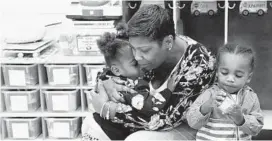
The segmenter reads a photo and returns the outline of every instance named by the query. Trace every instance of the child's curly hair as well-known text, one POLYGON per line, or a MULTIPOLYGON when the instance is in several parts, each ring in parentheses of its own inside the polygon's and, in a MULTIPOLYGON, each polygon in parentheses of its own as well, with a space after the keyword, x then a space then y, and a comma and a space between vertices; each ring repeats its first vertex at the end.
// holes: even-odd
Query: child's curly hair
POLYGON ((97 40, 97 44, 99 49, 104 56, 106 62, 108 66, 111 66, 111 62, 114 60, 118 60, 121 55, 122 55, 124 47, 125 47, 129 46, 129 42, 125 40, 116 37, 118 36, 114 33, 105 32, 100 38, 100 39, 97 40))

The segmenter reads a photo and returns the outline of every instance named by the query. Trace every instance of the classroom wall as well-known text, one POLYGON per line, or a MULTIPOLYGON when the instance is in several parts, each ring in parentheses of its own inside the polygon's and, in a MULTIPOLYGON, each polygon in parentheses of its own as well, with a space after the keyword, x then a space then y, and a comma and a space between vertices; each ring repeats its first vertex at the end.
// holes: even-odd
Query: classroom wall
MULTIPOLYGON (((239 14, 239 7, 234 8, 236 9, 230 10, 229 15, 229 41, 234 42, 239 42, 247 44, 253 46, 256 52, 256 66, 255 70, 254 75, 250 84, 254 90, 258 95, 260 102, 262 108, 272 110, 272 25, 272 11, 271 6, 268 10, 268 14, 263 15, 265 16, 250 15, 246 17, 239 14)), ((237 1, 238 6, 241 3, 237 1)))

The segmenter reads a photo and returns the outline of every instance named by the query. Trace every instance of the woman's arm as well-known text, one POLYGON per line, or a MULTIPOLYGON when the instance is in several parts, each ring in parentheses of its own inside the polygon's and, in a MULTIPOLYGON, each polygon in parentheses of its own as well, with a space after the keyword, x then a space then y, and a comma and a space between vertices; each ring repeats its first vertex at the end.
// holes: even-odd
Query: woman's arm
POLYGON ((167 109, 166 115, 166 119, 168 119, 168 124, 169 128, 176 126, 186 121, 186 111, 196 99, 199 95, 201 93, 206 89, 211 86, 214 80, 215 72, 215 58, 202 44, 196 43, 198 44, 193 44, 189 45, 184 55, 184 59, 180 62, 179 67, 177 70, 181 78, 175 89, 175 90, 171 98, 171 101, 167 109))

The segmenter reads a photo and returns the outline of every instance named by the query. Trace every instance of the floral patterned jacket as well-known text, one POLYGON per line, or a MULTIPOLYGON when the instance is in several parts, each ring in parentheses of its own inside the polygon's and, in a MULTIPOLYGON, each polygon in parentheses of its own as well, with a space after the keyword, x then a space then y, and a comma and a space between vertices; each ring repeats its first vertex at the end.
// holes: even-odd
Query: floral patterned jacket
POLYGON ((151 116, 161 110, 166 105, 166 101, 170 101, 169 100, 171 96, 172 92, 167 88, 160 92, 155 94, 156 95, 151 95, 149 91, 149 85, 147 80, 146 79, 148 78, 140 78, 140 77, 136 80, 134 81, 131 79, 124 77, 118 77, 113 74, 109 68, 105 68, 104 67, 103 72, 98 72, 97 79, 103 80, 101 81, 107 80, 110 78, 116 78, 120 79, 125 83, 122 85, 126 85, 138 92, 133 94, 123 91, 122 90, 119 94, 124 98, 125 102, 124 104, 119 103, 119 107, 124 106, 128 108, 129 109, 133 108, 132 109, 138 113, 134 113, 138 116, 145 120, 149 121, 151 116))
MULTIPOLYGON (((173 68, 172 74, 177 72, 180 79, 173 93, 168 93, 163 96, 156 93, 153 97, 145 98, 144 104, 149 104, 150 107, 146 109, 150 110, 148 115, 144 114, 138 111, 136 107, 132 107, 131 105, 119 103, 116 114, 112 122, 118 123, 122 124, 133 132, 140 130, 166 130, 171 129, 187 121, 186 120, 185 117, 187 109, 194 101, 202 91, 209 87, 212 83, 213 79, 215 75, 215 59, 213 55, 202 45, 198 43, 190 38, 185 36, 177 36, 187 42, 188 46, 184 54, 174 69, 173 68), (157 105, 163 105, 158 108, 157 105), (170 97, 167 96, 170 94, 170 97)), ((146 76, 150 81, 154 75, 153 71, 149 71, 146 76)), ((133 99, 136 98, 136 100, 139 104, 139 98, 137 98, 138 95, 134 95, 135 97, 131 97, 133 106, 133 99)), ((145 93, 149 93, 148 91, 145 93)))

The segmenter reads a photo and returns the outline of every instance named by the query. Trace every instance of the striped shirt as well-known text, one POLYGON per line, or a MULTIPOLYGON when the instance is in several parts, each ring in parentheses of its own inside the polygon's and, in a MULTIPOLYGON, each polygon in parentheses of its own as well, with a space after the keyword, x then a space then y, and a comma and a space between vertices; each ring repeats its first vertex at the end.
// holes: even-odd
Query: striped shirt
POLYGON ((209 118, 207 124, 200 128, 196 136, 196 140, 235 140, 239 138, 241 140, 250 140, 251 138, 251 136, 247 134, 240 130, 239 129, 233 122, 229 120, 225 120, 209 118))
POLYGON ((199 129, 196 138, 198 140, 250 140, 251 136, 255 136, 260 132, 263 126, 263 116, 261 113, 260 104, 257 96, 250 87, 246 86, 240 90, 237 94, 237 104, 241 106, 245 121, 244 125, 239 126, 235 125, 233 121, 229 119, 227 115, 223 114, 221 110, 217 107, 213 107, 213 111, 205 115, 200 112, 200 108, 205 102, 211 98, 216 96, 220 92, 220 88, 215 84, 210 88, 204 91, 194 102, 189 109, 186 115, 186 118, 190 126, 195 129, 199 129))

